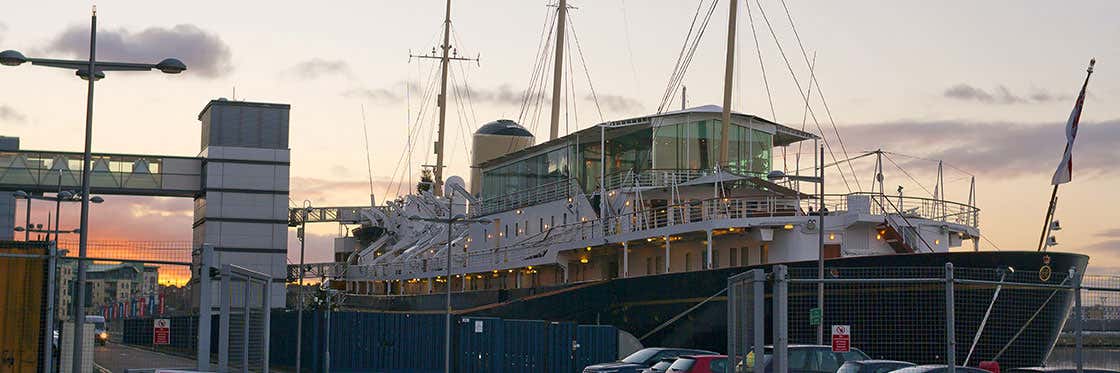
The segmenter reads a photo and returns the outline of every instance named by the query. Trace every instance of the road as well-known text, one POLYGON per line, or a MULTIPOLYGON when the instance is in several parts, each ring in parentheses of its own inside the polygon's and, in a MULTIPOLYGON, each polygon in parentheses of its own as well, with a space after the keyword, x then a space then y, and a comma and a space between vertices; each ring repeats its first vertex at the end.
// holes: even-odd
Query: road
POLYGON ((127 369, 158 368, 194 368, 196 364, 195 360, 114 343, 110 343, 104 346, 95 346, 94 360, 95 364, 113 373, 122 373, 127 369))

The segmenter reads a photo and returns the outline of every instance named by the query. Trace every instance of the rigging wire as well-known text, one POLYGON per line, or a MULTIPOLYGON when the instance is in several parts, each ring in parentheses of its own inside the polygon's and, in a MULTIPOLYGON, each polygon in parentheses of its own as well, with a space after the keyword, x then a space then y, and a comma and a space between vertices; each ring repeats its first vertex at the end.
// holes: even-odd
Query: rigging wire
MULTIPOLYGON (((401 154, 394 168, 390 181, 383 193, 382 200, 386 200, 389 193, 396 187, 397 194, 400 195, 400 186, 406 176, 402 174, 398 180, 398 171, 402 171, 401 166, 407 155, 409 162, 408 169, 411 169, 411 153, 414 146, 415 142, 423 132, 418 129, 425 123, 430 123, 424 121, 425 112, 429 106, 430 100, 435 91, 436 83, 435 77, 436 70, 434 66, 428 72, 428 84, 425 85, 421 99, 421 104, 417 115, 414 122, 410 124, 410 128, 417 130, 411 132, 406 145, 408 152, 401 154)), ((421 65, 417 63, 417 75, 424 75, 420 71, 421 65)), ((411 180, 411 173, 407 176, 411 180)))
MULTIPOLYGON (((805 132, 811 102, 810 100, 812 93, 812 85, 806 88, 806 93, 805 108, 804 106, 801 130, 805 132)), ((804 142, 798 142, 797 154, 795 158, 795 168, 800 168, 800 163, 802 147, 804 142)), ((814 75, 816 55, 816 53, 810 66, 810 75, 814 75)), ((814 153, 814 160, 816 156, 814 153)))
POLYGON ((640 84, 639 75, 635 65, 630 32, 630 25, 628 21, 628 13, 625 4, 625 0, 620 0, 620 7, 622 12, 622 16, 624 28, 624 33, 627 49, 629 62, 633 78, 634 86, 634 91, 633 93, 635 97, 639 97, 642 91, 640 84))
POLYGON ((364 109, 364 104, 361 104, 361 110, 362 124, 364 145, 366 156, 367 170, 369 181, 370 195, 374 195, 373 178, 369 145, 368 133, 366 121, 366 117, 364 109))
MULTIPOLYGON (((808 101, 808 97, 802 94, 802 87, 790 62, 777 36, 769 19, 760 3, 757 3, 758 8, 785 63, 789 72, 797 87, 798 93, 802 96, 803 100, 808 101)), ((810 107, 809 112, 819 132, 827 150, 834 160, 838 159, 830 143, 825 135, 825 131, 817 119, 814 111, 810 107)), ((844 183, 849 192, 853 191, 842 168, 837 164, 837 168, 844 183)))
POLYGON ((672 89, 673 82, 680 69, 684 54, 687 49, 692 34, 694 30, 704 2, 704 0, 700 0, 698 3, 684 41, 679 52, 665 91, 662 96, 661 104, 658 109, 658 113, 661 113, 668 94, 667 90, 672 89))
POLYGON ((884 158, 886 159, 899 170, 928 194, 934 197, 934 194, 928 189, 919 181, 915 178, 907 171, 899 165, 888 155, 884 158))
MULTIPOLYGON (((849 156, 845 145, 834 120, 824 94, 820 87, 819 81, 816 78, 811 66, 810 69, 810 79, 808 85, 811 87, 816 84, 818 95, 820 98, 834 133, 839 143, 844 158, 849 156)), ((807 65, 815 65, 816 54, 814 53, 813 63, 809 62, 808 56, 801 40, 794 21, 793 21, 791 13, 785 0, 780 0, 802 55, 807 65)), ((853 175, 854 180, 858 188, 860 188, 860 184, 858 176, 851 163, 847 164, 853 175)))
POLYGON ((586 62, 585 56, 583 52, 578 34, 575 29, 574 23, 570 17, 568 23, 571 29, 570 35, 571 34, 575 42, 577 52, 586 77, 591 95, 597 111, 600 117, 600 121, 605 122, 605 118, 603 114, 597 94, 594 88, 590 73, 588 64, 586 62))
POLYGON ((704 18, 698 26, 697 21, 702 11, 705 0, 700 0, 691 22, 685 39, 666 88, 663 94, 657 113, 662 113, 674 99, 678 88, 681 83, 699 43, 705 31, 717 4, 719 0, 713 0, 710 5, 704 18))

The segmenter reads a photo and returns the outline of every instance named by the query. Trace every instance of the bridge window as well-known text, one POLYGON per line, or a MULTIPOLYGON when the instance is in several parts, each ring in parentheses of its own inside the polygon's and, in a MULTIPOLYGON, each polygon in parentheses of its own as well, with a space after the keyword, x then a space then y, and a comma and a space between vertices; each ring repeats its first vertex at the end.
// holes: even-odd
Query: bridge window
MULTIPOLYGON (((711 169, 718 163, 721 126, 721 120, 705 120, 657 127, 653 139, 653 169, 683 169, 700 170, 711 169)), ((749 172, 764 173, 769 171, 771 161, 772 134, 738 125, 733 125, 729 130, 728 167, 737 172, 749 172)))

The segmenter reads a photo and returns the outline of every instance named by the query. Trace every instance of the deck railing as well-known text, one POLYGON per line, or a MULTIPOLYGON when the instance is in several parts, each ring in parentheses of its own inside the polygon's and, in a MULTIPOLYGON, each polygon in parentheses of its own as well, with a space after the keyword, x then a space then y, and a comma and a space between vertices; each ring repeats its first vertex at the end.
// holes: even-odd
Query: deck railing
POLYGON ((498 212, 506 211, 567 198, 572 195, 577 184, 571 179, 565 179, 522 190, 518 190, 504 195, 487 198, 471 205, 471 215, 476 216, 482 216, 498 212))
MULTIPOLYGON (((677 204, 623 213, 603 220, 591 220, 553 227, 507 246, 495 249, 489 248, 469 249, 452 255, 452 272, 457 273, 474 273, 518 267, 536 258, 545 256, 550 248, 562 243, 600 242, 613 236, 651 231, 678 225, 733 219, 803 215, 808 208, 816 205, 816 200, 779 197, 742 197, 738 198, 715 198, 687 201, 677 204)), ((977 208, 958 203, 917 197, 902 197, 903 213, 906 217, 948 222, 975 227, 979 212, 977 208)), ((356 272, 377 278, 404 278, 437 276, 446 272, 446 259, 441 256, 359 266, 356 272)), ((887 216, 899 216, 895 211, 882 211, 898 205, 897 196, 893 197, 867 193, 855 193, 850 195, 826 195, 826 205, 833 215, 848 210, 848 196, 855 195, 867 195, 871 199, 868 213, 887 216), (893 198, 889 203, 882 198, 893 198)), ((447 245, 442 241, 435 246, 447 245)))

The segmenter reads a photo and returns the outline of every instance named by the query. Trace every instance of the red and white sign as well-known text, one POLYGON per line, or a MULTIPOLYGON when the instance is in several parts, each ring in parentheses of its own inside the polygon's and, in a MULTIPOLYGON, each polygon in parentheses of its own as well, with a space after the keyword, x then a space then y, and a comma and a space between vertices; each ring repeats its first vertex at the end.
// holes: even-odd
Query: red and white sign
POLYGON ((850 351, 850 329, 848 325, 832 325, 831 330, 831 342, 832 352, 845 353, 850 351))
POLYGON ((166 345, 170 344, 170 319, 154 319, 153 340, 153 345, 166 345))

